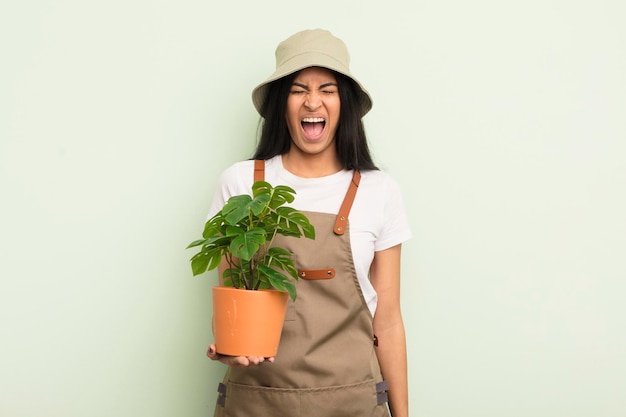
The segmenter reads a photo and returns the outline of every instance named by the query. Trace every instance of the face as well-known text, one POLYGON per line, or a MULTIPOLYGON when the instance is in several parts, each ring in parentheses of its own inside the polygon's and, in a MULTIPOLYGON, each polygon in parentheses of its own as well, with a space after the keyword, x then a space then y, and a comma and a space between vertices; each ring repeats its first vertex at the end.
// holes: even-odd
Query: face
POLYGON ((293 145, 289 151, 298 153, 302 156, 327 154, 336 159, 336 151, 334 141, 340 115, 340 101, 337 83, 334 74, 327 69, 312 67, 300 71, 294 79, 287 101, 287 122, 293 145))

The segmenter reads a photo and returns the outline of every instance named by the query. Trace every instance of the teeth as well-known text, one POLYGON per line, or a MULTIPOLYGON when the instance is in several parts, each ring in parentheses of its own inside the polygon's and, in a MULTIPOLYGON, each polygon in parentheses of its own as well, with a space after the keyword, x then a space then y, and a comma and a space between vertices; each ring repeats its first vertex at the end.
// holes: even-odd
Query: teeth
POLYGON ((306 123, 315 123, 322 122, 326 121, 322 118, 315 118, 310 117, 306 118, 302 118, 304 119, 302 121, 306 123))

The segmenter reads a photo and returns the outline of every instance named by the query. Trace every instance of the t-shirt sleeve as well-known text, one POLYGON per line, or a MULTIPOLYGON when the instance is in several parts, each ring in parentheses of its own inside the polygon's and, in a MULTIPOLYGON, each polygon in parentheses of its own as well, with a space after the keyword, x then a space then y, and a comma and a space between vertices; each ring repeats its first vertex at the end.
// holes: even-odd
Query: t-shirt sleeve
POLYGON ((234 164, 224 170, 218 178, 211 205, 210 205, 207 219, 213 217, 224 205, 230 197, 246 193, 250 195, 253 178, 252 161, 243 161, 234 164))
POLYGON ((406 241, 412 237, 410 226, 400 186, 392 177, 387 176, 385 183, 384 190, 383 220, 381 229, 378 238, 375 243, 375 251, 381 251, 393 247, 406 241))

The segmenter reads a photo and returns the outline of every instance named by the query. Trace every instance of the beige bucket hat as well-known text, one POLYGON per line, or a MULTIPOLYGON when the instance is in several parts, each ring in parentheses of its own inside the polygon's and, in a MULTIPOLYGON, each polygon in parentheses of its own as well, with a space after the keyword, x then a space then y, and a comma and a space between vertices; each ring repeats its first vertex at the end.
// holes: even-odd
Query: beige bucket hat
POLYGON ((357 79, 351 73, 349 67, 350 57, 346 46, 343 41, 339 39, 326 30, 316 29, 312 30, 306 30, 296 33, 280 43, 275 50, 276 64, 276 70, 272 75, 254 89, 252 93, 253 104, 261 116, 265 117, 261 110, 266 96, 269 83, 305 68, 316 66, 330 69, 345 75, 355 81, 360 89, 360 113, 362 117, 372 108, 372 101, 370 95, 357 79))

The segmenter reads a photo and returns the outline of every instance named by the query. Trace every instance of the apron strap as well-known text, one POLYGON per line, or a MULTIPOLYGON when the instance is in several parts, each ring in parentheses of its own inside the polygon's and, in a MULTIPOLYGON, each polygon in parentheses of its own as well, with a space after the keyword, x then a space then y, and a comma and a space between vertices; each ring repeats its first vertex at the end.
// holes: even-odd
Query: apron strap
MULTIPOLYGON (((338 235, 342 235, 345 233, 345 229, 350 211, 360 182, 361 176, 358 170, 354 170, 353 177, 350 183, 348 190, 338 213, 334 227, 334 233, 338 235)), ((265 168, 265 160, 254 160, 254 182, 264 180, 265 168)))
POLYGON ((254 182, 261 181, 265 180, 264 179, 265 167, 265 161, 263 160, 255 160, 254 163, 254 182))
POLYGON ((360 181, 361 176, 358 170, 354 170, 353 177, 341 207, 337 216, 336 221, 334 227, 334 233, 338 235, 343 235, 345 232, 345 227, 348 220, 348 216, 352 206, 360 181))

